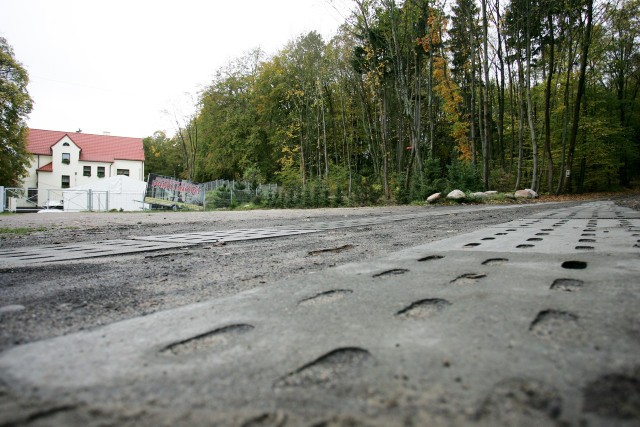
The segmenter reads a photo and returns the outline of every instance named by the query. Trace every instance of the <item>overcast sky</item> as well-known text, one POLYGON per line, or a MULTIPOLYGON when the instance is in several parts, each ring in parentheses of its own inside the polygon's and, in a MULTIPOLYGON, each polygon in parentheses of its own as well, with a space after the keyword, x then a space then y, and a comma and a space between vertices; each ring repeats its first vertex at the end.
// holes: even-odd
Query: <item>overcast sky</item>
POLYGON ((175 129, 173 113, 185 114, 185 92, 196 96, 199 90, 210 83, 215 71, 233 59, 254 48, 260 47, 268 54, 275 53, 300 34, 315 30, 328 40, 344 21, 350 7, 350 0, 27 0, 0 0, 0 34, 13 47, 16 58, 27 70, 30 77, 29 92, 35 103, 28 124, 33 128, 102 134, 106 131, 119 136, 146 137, 161 129, 172 135, 175 129))

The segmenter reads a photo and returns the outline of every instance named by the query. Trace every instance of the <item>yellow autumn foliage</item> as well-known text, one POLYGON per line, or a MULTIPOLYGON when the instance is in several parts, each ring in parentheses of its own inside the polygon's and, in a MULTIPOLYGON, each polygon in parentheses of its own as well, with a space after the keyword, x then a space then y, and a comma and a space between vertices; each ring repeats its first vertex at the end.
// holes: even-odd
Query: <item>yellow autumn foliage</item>
POLYGON ((449 74, 447 60, 442 51, 443 32, 447 29, 447 19, 438 13, 435 9, 431 9, 427 21, 427 28, 429 33, 417 41, 427 53, 431 53, 434 85, 434 90, 441 100, 441 108, 447 121, 452 124, 450 135, 456 142, 456 147, 460 155, 460 160, 471 160, 471 145, 469 139, 469 129, 470 125, 463 111, 463 98, 459 87, 449 74))

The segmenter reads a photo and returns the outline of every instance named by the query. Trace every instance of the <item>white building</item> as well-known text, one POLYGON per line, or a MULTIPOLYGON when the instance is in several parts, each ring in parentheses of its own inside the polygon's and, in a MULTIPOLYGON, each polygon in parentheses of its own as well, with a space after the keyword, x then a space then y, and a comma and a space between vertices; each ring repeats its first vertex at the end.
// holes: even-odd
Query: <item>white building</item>
POLYGON ((144 181, 144 152, 142 138, 135 138, 56 131, 29 129, 28 150, 33 156, 28 175, 22 182, 27 194, 27 201, 21 203, 22 207, 44 206, 51 199, 62 199, 62 190, 82 185, 113 176, 124 175, 136 180, 144 181))

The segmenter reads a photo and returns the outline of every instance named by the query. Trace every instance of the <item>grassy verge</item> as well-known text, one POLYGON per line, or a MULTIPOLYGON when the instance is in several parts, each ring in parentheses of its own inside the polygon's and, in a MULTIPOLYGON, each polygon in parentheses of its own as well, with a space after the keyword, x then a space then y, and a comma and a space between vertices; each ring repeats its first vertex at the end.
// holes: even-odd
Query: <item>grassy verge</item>
POLYGON ((45 227, 18 227, 14 228, 4 227, 0 227, 0 235, 26 235, 37 232, 45 231, 48 229, 45 227))

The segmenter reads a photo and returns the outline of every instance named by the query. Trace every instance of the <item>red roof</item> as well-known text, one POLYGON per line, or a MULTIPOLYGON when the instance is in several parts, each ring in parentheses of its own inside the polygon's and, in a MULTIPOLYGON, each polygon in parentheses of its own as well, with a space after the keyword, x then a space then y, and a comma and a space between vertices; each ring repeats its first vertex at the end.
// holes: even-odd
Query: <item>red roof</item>
POLYGON ((83 133, 71 132, 30 129, 28 136, 28 151, 33 154, 47 155, 51 155, 51 147, 61 140, 63 137, 68 136, 81 150, 79 160, 84 161, 111 162, 115 160, 125 160, 144 161, 144 152, 142 138, 137 138, 87 134, 83 133))
POLYGON ((51 162, 37 169, 37 171, 42 172, 53 172, 53 163, 51 162))

